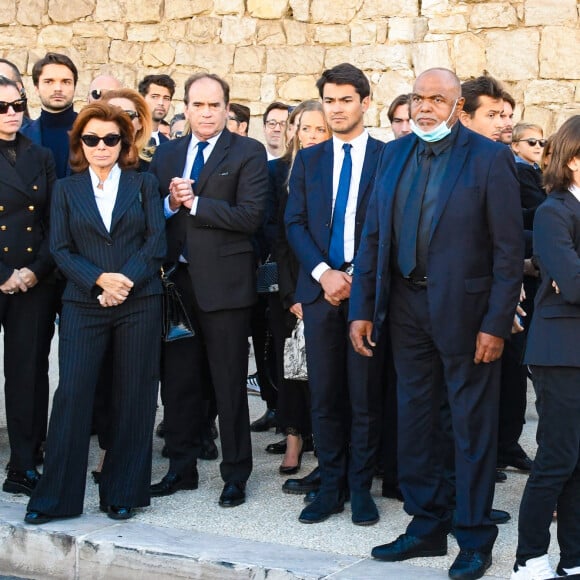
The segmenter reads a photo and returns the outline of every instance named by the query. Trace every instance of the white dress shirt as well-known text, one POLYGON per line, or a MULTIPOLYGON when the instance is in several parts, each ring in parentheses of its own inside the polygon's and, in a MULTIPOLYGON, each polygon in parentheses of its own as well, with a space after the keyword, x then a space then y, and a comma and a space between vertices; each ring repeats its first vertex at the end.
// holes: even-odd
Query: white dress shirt
POLYGON ((121 173, 120 167, 116 163, 111 169, 108 176, 102 184, 102 189, 98 187, 101 180, 89 166, 89 172, 97 206, 101 217, 106 229, 110 232, 113 211, 116 201, 121 173))
MULTIPOLYGON (((352 262, 354 257, 356 214, 360 183, 368 139, 368 133, 365 129, 361 134, 349 142, 352 146, 351 150, 352 170, 350 185, 345 217, 344 238, 344 252, 345 262, 352 262)), ((333 212, 337 194, 340 175, 344 158, 343 141, 335 135, 332 139, 333 143, 333 183, 332 202, 333 212)), ((310 274, 318 283, 322 274, 332 268, 325 262, 320 262, 310 274)))
POLYGON ((580 201, 580 187, 576 185, 572 184, 569 188, 570 193, 572 193, 577 200, 580 201))

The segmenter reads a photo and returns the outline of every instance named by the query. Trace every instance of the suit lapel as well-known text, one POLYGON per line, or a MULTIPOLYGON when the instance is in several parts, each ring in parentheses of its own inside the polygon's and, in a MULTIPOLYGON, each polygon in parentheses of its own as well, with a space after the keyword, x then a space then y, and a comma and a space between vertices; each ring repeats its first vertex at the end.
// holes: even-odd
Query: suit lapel
MULTIPOLYGON (((330 139, 324 143, 323 157, 324 161, 319 168, 315 168, 315 171, 320 170, 321 174, 322 197, 324 205, 324 219, 330 223, 332 216, 333 190, 333 181, 334 157, 333 140, 330 139)), ((329 234, 330 236, 330 229, 328 229, 329 234)), ((314 195, 318 195, 317 191, 314 195)))
POLYGON ((32 183, 38 175, 39 165, 36 161, 34 153, 31 149, 29 142, 20 138, 17 147, 16 165, 13 167, 4 156, 0 154, 0 181, 21 192, 28 198, 33 200, 30 194, 28 184, 32 183))
POLYGON ((379 147, 379 143, 370 136, 367 142, 365 154, 361 176, 359 184, 359 189, 357 199, 357 213, 362 201, 368 194, 369 186, 375 173, 377 162, 379 147))
POLYGON ((115 227, 132 203, 134 203, 136 197, 141 196, 139 176, 136 172, 128 171, 122 171, 121 174, 115 205, 113 210, 110 230, 113 232, 115 227))
POLYGON ((111 237, 105 226, 97 206, 88 168, 85 172, 76 175, 79 182, 78 192, 76 188, 71 197, 77 209, 84 214, 88 221, 94 224, 97 232, 110 241, 111 237))
POLYGON ((451 151, 450 158, 445 174, 442 180, 442 187, 438 193, 437 202, 431 228, 430 239, 431 239, 453 190, 466 162, 468 152, 469 132, 459 123, 459 131, 451 151))
POLYGON ((199 195, 203 195, 203 189, 209 177, 215 170, 227 155, 230 145, 232 137, 231 133, 225 128, 216 143, 213 150, 205 163, 199 177, 196 192, 199 195))

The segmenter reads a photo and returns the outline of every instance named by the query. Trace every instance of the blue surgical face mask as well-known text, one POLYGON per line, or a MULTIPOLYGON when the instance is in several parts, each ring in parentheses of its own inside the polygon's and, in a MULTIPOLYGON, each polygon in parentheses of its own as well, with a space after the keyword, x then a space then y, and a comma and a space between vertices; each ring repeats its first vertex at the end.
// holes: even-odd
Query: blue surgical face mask
POLYGON ((458 100, 456 99, 451 112, 447 120, 441 123, 430 131, 424 131, 415 123, 413 119, 410 120, 410 127, 412 131, 416 136, 425 141, 430 143, 437 142, 448 136, 451 132, 451 127, 447 126, 454 113, 458 100))

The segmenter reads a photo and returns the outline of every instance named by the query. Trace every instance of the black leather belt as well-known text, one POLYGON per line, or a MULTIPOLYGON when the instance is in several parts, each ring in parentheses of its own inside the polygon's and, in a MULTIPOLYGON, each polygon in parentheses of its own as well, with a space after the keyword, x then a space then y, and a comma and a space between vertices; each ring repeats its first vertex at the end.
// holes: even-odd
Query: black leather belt
POLYGON ((403 277, 403 280, 412 286, 420 288, 426 288, 427 286, 427 277, 419 278, 407 277, 403 277))

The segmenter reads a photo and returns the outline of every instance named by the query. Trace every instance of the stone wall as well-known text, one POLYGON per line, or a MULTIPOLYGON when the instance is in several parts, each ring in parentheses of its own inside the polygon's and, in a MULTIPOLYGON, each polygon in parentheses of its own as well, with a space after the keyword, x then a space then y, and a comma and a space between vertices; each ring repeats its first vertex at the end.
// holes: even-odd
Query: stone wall
MULTIPOLYGON (((104 71, 117 75, 127 86, 134 87, 144 74, 162 72, 172 74, 179 86, 174 106, 180 111, 183 80, 193 72, 203 70, 221 74, 231 83, 233 100, 249 105, 254 115, 259 116, 269 102, 278 99, 291 103, 317 95, 313 84, 323 69, 347 60, 366 71, 372 83, 374 100, 365 120, 376 135, 389 136, 386 108, 393 97, 409 90, 416 75, 432 65, 453 68, 462 79, 481 74, 484 69, 504 81, 519 105, 515 115, 543 125, 548 135, 569 115, 580 113, 580 45, 579 2, 575 0, 117 0, 0 0, 0 54, 14 61, 27 74, 26 83, 33 111, 39 110, 29 74, 36 59, 49 50, 67 53, 79 67, 78 102, 84 101, 91 78, 104 71)), ((259 137, 262 125, 255 117, 251 133, 259 137)))

